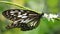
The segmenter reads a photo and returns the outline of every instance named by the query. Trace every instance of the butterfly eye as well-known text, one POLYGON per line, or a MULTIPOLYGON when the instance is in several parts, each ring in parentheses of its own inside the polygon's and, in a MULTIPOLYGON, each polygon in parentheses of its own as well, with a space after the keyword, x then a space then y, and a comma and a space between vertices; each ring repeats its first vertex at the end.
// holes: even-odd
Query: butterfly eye
POLYGON ((44 14, 45 13, 39 14, 30 10, 26 10, 18 9, 9 9, 11 10, 7 10, 2 13, 3 15, 4 16, 8 19, 12 21, 13 21, 13 23, 9 25, 7 25, 7 27, 8 29, 13 28, 21 28, 22 32, 23 31, 31 30, 37 27, 41 18, 44 14))

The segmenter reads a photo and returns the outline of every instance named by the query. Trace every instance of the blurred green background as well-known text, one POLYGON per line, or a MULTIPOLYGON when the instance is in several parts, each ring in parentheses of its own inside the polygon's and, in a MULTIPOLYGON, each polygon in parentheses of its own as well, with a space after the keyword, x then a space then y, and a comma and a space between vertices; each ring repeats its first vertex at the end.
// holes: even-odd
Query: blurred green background
MULTIPOLYGON (((49 22, 46 18, 42 18, 40 22, 38 23, 40 23, 38 27, 35 29, 28 31, 22 31, 18 28, 16 28, 8 30, 5 28, 8 23, 9 25, 10 21, 8 20, 4 17, 3 17, 2 13, 3 11, 8 9, 15 8, 15 9, 19 8, 21 8, 13 5, 11 5, 7 3, 0 2, 0 34, 60 34, 60 21, 56 20, 55 19, 53 23, 51 20, 49 22)), ((19 4, 20 5, 24 6, 36 11, 36 12, 40 13, 41 12, 50 13, 54 13, 55 14, 60 13, 60 0, 0 0, 1 1, 7 1, 19 4)))

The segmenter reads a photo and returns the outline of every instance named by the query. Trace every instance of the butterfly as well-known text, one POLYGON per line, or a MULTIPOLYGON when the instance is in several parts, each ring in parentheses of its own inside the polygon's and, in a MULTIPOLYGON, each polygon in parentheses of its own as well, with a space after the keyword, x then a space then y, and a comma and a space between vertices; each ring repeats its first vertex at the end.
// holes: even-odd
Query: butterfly
POLYGON ((6 18, 14 22, 9 25, 8 24, 6 28, 8 29, 17 28, 21 28, 22 31, 26 31, 34 29, 39 25, 39 22, 41 18, 44 14, 45 13, 39 14, 33 11, 29 10, 17 9, 11 9, 7 10, 6 9, 3 13, 2 11, 2 15, 6 18))

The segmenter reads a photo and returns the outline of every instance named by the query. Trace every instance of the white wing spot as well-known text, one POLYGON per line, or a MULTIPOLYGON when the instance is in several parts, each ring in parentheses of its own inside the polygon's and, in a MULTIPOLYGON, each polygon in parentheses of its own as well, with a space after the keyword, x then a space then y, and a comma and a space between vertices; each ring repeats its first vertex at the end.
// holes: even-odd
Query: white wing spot
POLYGON ((37 20, 33 25, 35 26, 37 22, 37 20))
POLYGON ((16 17, 13 18, 16 19, 16 17))
POLYGON ((19 11, 23 12, 25 11, 21 10, 19 11))
POLYGON ((15 13, 19 11, 17 10, 13 11, 12 9, 10 13, 15 13))
POLYGON ((8 15, 8 11, 7 10, 6 15, 8 15))
POLYGON ((23 16, 20 18, 27 18, 27 16, 23 16))
POLYGON ((14 24, 15 24, 19 21, 15 21, 14 24))
POLYGON ((12 13, 16 13, 13 11, 9 12, 12 13))
POLYGON ((22 17, 22 15, 18 15, 18 17, 22 17))
POLYGON ((14 16, 16 16, 15 14, 14 16))
POLYGON ((22 14, 20 13, 22 12, 18 12, 18 15, 22 14))
POLYGON ((27 15, 27 13, 26 13, 22 15, 27 15))
POLYGON ((23 18, 20 23, 24 23, 25 22, 23 18))
POLYGON ((15 14, 10 14, 13 15, 15 14))

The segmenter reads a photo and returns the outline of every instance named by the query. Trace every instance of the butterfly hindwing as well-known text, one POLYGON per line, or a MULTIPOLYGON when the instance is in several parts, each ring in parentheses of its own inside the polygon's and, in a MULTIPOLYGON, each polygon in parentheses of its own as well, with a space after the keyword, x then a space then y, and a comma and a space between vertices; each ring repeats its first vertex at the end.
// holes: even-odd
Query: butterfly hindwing
POLYGON ((10 20, 11 20, 15 23, 11 23, 13 24, 6 26, 9 28, 13 28, 16 27, 21 28, 22 31, 31 30, 35 28, 38 24, 38 22, 44 13, 40 14, 37 13, 33 11, 29 10, 16 9, 9 9, 11 10, 7 10, 2 13, 4 16, 10 20), (13 26, 14 27, 12 27, 12 26, 13 26))
POLYGON ((31 30, 37 27, 39 23, 38 24, 39 19, 34 19, 36 18, 32 19, 29 19, 31 20, 27 19, 25 20, 26 22, 25 23, 20 21, 21 20, 18 20, 11 24, 7 26, 8 29, 15 28, 21 28, 22 32, 23 31, 31 30))

